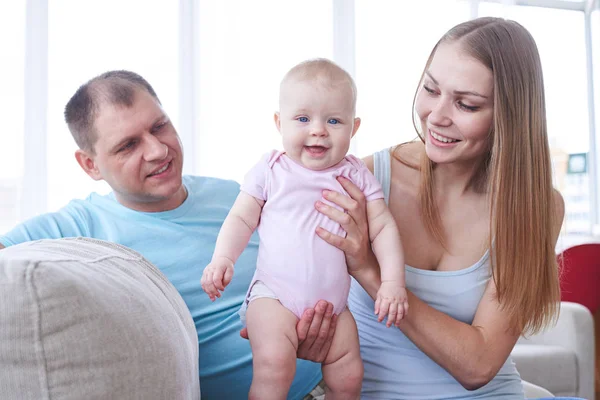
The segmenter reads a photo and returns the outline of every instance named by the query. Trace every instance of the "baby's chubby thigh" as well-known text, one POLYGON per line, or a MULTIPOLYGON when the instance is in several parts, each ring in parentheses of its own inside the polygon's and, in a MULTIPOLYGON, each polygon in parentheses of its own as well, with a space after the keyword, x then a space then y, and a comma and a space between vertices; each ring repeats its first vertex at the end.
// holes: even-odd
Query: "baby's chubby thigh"
POLYGON ((295 375, 298 340, 296 329, 297 317, 276 299, 263 297, 255 299, 248 304, 246 315, 246 321, 253 358, 253 385, 259 385, 269 392, 289 389, 295 375), (273 386, 268 389, 264 386, 273 386))
POLYGON ((333 341, 326 358, 322 365, 323 376, 329 393, 328 398, 338 398, 345 399, 358 398, 362 384, 363 374, 363 364, 361 359, 357 327, 354 319, 347 307, 343 312, 338 315, 333 341))

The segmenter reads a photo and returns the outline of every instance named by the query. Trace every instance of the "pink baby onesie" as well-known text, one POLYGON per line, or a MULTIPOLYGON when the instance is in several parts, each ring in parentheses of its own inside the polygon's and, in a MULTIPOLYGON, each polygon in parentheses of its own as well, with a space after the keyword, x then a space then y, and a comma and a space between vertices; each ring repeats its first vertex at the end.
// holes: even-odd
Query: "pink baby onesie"
MULTIPOLYGON (((340 225, 317 211, 314 206, 317 201, 323 201, 322 191, 326 189, 347 194, 335 177, 342 176, 349 179, 363 191, 368 201, 383 198, 383 192, 379 183, 360 159, 349 154, 336 165, 325 170, 317 171, 308 169, 294 161, 283 152, 273 151, 264 156, 246 175, 241 190, 265 202, 258 227, 259 243, 257 266, 249 291, 257 280, 264 282, 267 287, 274 292, 282 304, 300 318, 305 309, 314 307, 318 300, 323 299, 333 303, 336 315, 345 309, 350 286, 350 277, 347 271, 344 253, 316 235, 316 228, 321 227, 337 235, 346 236, 340 225)), ((337 208, 341 209, 331 203, 324 201, 337 208)))

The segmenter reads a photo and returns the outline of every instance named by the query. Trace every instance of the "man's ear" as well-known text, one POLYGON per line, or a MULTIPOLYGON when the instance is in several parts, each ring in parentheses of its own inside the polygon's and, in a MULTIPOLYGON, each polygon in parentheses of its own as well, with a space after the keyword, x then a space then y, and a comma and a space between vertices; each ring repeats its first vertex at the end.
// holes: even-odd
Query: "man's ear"
POLYGON ((354 124, 352 134, 352 138, 357 132, 358 128, 359 128, 361 123, 361 119, 359 118, 355 118, 354 120, 354 124))
POLYGON ((274 121, 276 125, 278 131, 281 132, 281 125, 280 118, 280 114, 279 112, 275 112, 274 115, 274 121))
POLYGON ((84 150, 78 149, 75 153, 75 157, 77 161, 83 170, 93 179, 97 181, 102 179, 100 172, 97 167, 95 162, 93 156, 84 150))

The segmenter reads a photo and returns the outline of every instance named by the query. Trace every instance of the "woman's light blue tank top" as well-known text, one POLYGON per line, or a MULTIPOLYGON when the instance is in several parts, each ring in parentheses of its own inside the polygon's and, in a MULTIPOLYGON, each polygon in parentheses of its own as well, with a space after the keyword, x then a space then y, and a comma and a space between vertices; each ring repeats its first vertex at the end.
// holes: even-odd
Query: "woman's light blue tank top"
MULTIPOLYGON (((364 377, 361 399, 413 399, 417 400, 440 399, 484 399, 523 400, 524 396, 521 380, 513 362, 509 357, 494 379, 485 386, 475 391, 469 391, 463 388, 451 375, 422 352, 397 328, 387 328, 383 323, 379 323, 373 311, 375 303, 356 281, 352 280, 352 284, 349 299, 349 307, 358 325, 361 353, 364 364, 364 377)), ((406 287, 419 298, 434 308, 460 321, 471 324, 491 274, 491 270, 488 251, 478 262, 467 268, 457 271, 431 271, 418 269, 406 266, 406 287)), ((391 175, 390 150, 386 149, 374 154, 374 171, 383 188, 386 202, 389 201, 391 175)))

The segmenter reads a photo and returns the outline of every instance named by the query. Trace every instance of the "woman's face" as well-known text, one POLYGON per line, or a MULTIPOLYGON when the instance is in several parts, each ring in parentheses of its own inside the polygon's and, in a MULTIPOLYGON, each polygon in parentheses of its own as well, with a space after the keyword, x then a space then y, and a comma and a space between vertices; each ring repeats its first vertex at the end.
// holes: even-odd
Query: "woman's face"
POLYGON ((426 71, 416 99, 415 107, 422 124, 427 156, 434 162, 439 164, 450 163, 474 163, 481 159, 489 150, 491 138, 489 134, 493 119, 493 76, 491 70, 463 51, 459 44, 450 42, 439 44, 429 67, 426 71))

